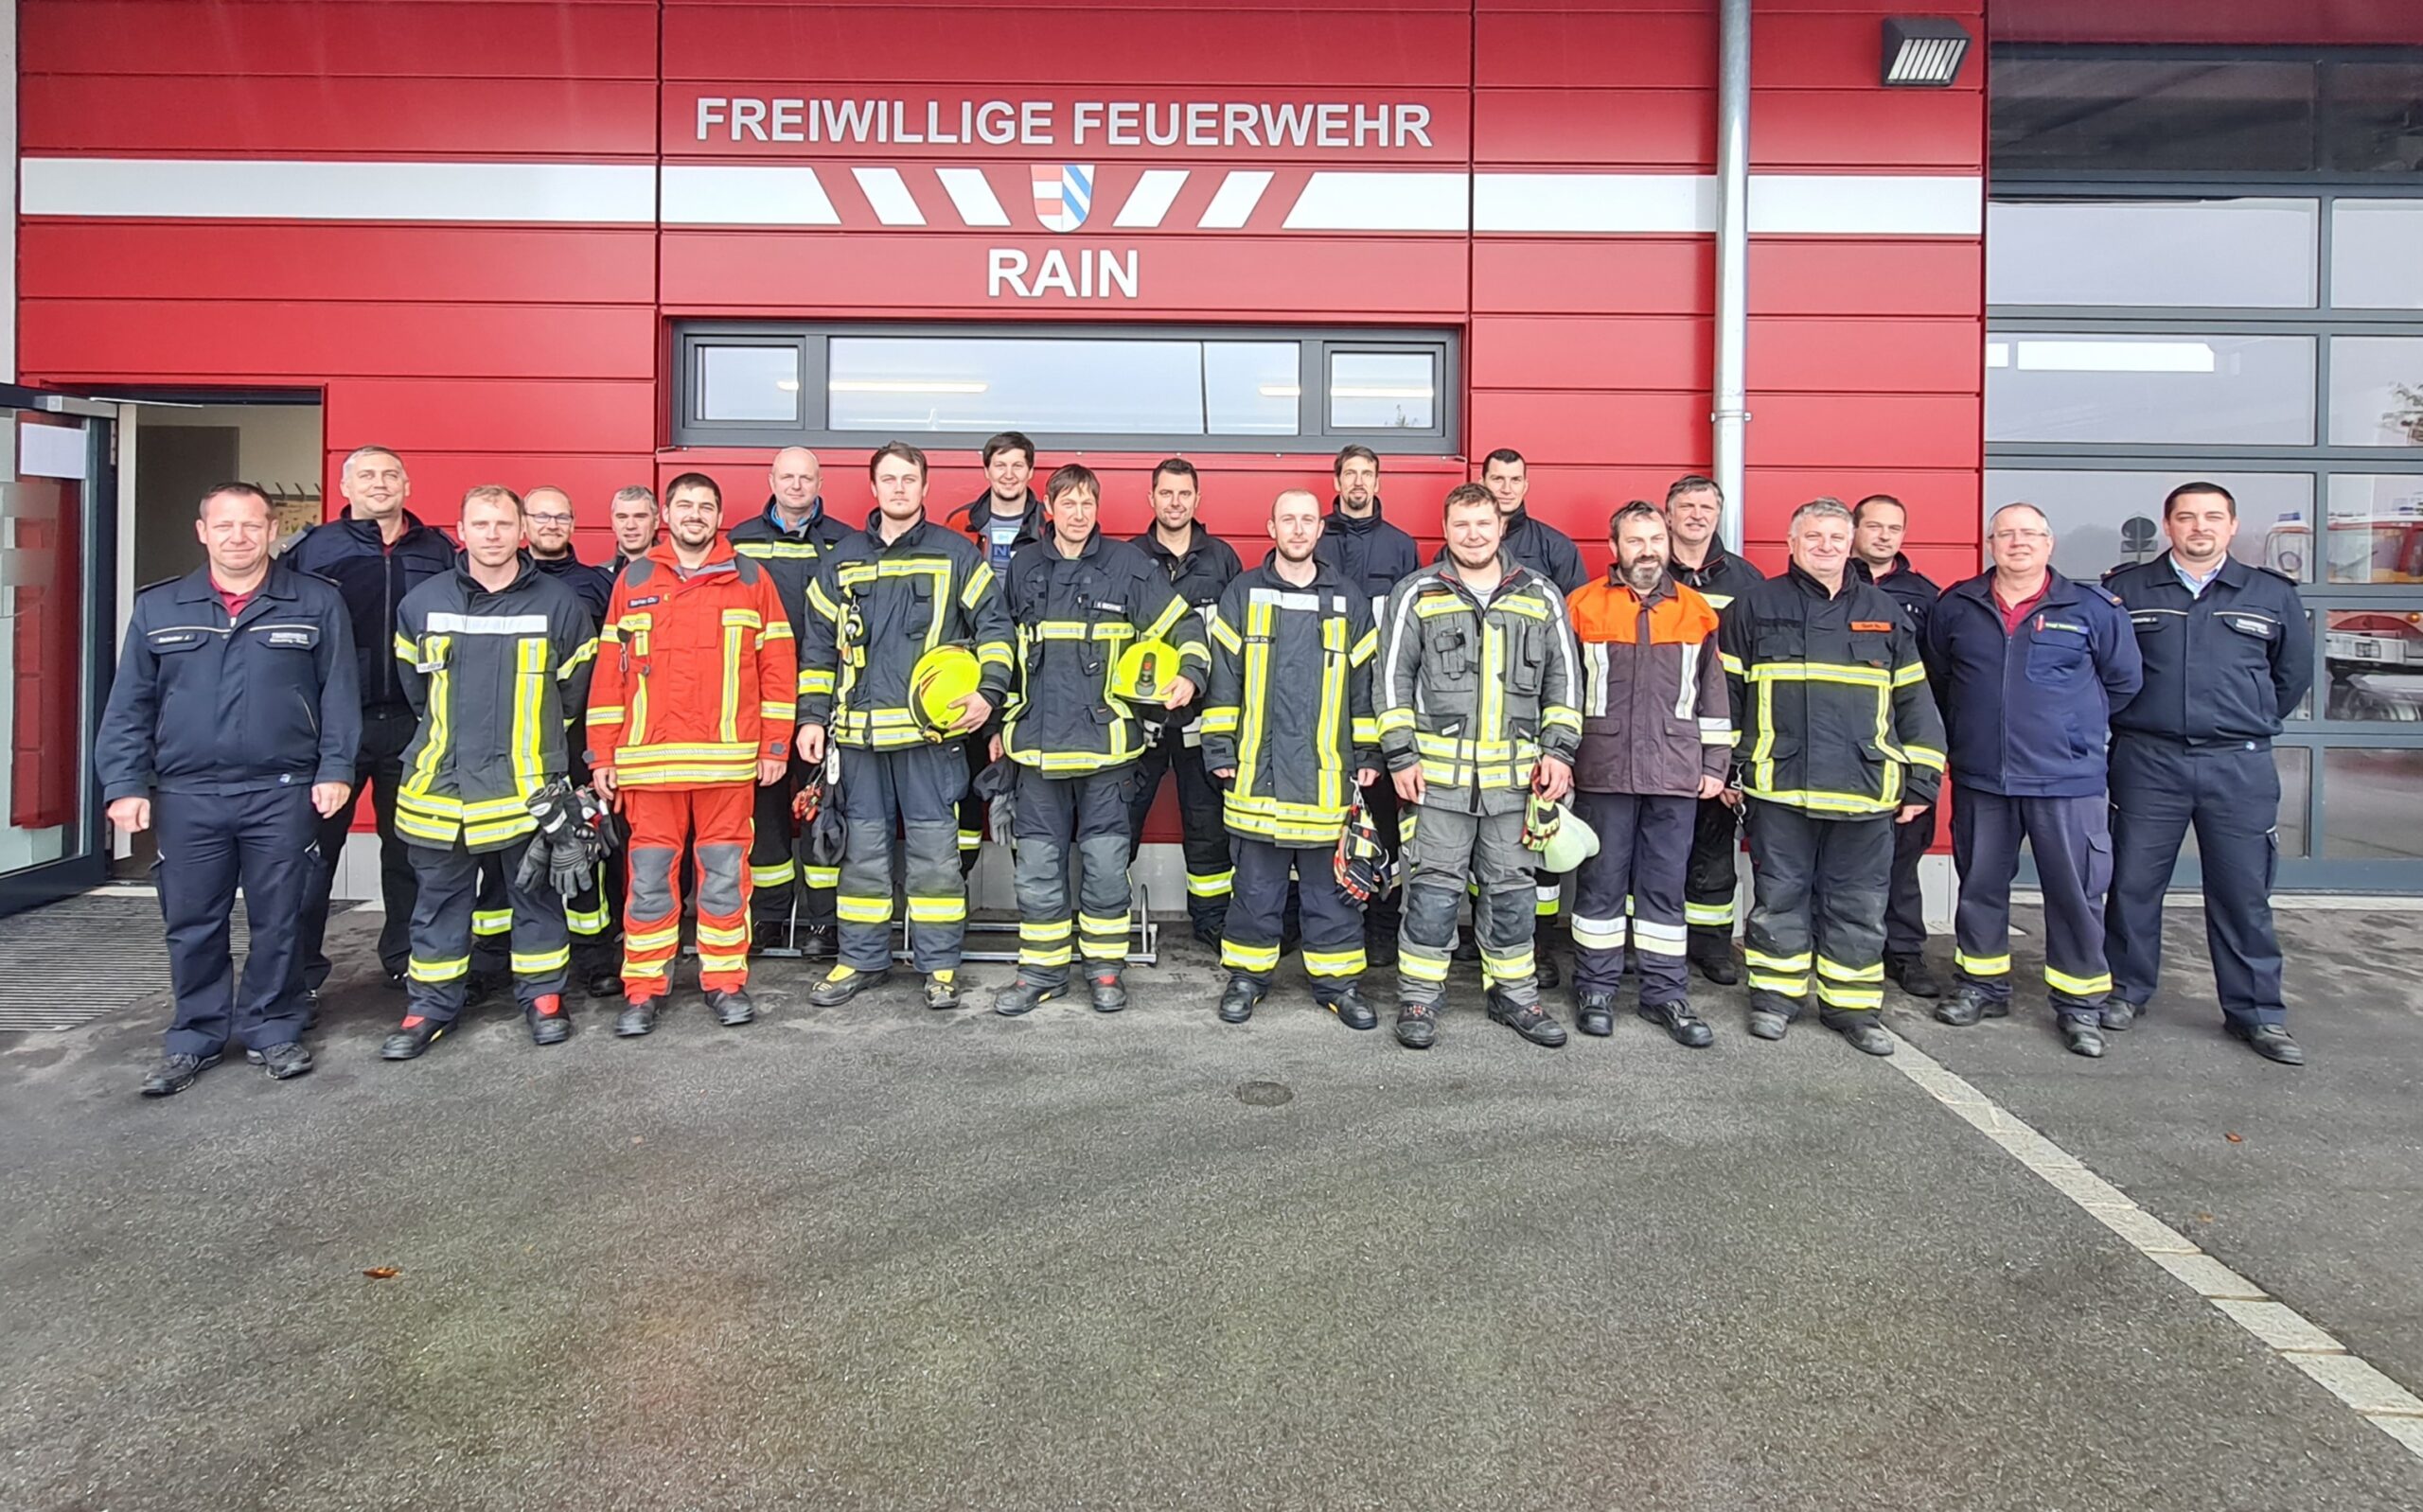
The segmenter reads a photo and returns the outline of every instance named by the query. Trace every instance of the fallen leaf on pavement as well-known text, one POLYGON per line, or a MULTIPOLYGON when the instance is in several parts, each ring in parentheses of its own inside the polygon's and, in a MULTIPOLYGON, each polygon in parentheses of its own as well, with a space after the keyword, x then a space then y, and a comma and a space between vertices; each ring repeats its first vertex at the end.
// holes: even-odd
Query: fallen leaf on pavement
POLYGON ((2233 1132, 2225 1132, 2226 1141, 2233 1143, 2243 1143, 2242 1135, 2233 1132))
POLYGON ((380 1279, 390 1279, 398 1276, 398 1268, 392 1266, 381 1266, 364 1269, 362 1274, 367 1278, 380 1279))

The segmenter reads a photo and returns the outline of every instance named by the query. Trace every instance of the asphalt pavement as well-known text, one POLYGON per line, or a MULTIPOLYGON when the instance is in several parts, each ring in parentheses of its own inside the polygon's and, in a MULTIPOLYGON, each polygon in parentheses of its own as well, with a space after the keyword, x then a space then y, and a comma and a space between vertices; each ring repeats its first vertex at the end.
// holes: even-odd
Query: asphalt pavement
MULTIPOLYGON (((158 1003, 66 1034, 0 1035, 1 1507, 62 1508, 1527 1508, 2396 1509, 2423 1505, 2423 1464, 1901 1075, 1806 1021, 1778 1046, 1742 1034, 1739 995, 1702 989, 1718 1044, 1688 1052, 1640 1022, 1547 1052, 1485 1021, 1461 969, 1439 1048, 1418 1055, 1314 1010, 1291 976, 1247 1027, 1216 1023, 1212 956, 1188 941, 1131 977, 1136 1006, 1112 1018, 1063 1001, 1022 1020, 924 1011, 908 977, 838 1011, 808 1010, 799 963, 760 967, 761 1023, 722 1030, 690 993, 653 1038, 616 1041, 607 1005, 583 1005, 570 1044, 539 1050, 509 1009, 491 1009, 412 1064, 376 1060, 400 998, 358 977, 332 993, 313 1077, 283 1085, 232 1062, 165 1102, 134 1096, 166 1012, 158 1003)), ((2193 914, 2173 912, 2171 988, 2100 1064, 2067 1056, 2042 1017, 1948 1030, 1892 995, 1891 1026, 2170 1223, 2411 1388, 2423 1388, 2423 989, 2396 965, 2411 915, 2283 914, 2305 1069, 2273 1067, 2220 1035, 2193 914)), ((366 957, 366 917, 332 927, 332 954, 366 957)))

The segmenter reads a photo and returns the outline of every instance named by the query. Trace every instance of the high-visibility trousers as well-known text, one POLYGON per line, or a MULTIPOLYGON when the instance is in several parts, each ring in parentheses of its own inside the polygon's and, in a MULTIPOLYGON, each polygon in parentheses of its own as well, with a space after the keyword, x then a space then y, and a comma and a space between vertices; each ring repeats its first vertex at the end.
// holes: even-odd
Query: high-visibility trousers
POLYGON ((751 937, 749 853, 753 837, 754 785, 734 782, 697 787, 634 787, 621 790, 622 812, 629 827, 628 885, 624 912, 624 980, 627 998, 637 1001, 665 994, 679 945, 682 902, 678 870, 685 841, 694 851, 697 875, 697 933, 702 990, 731 992, 746 985, 751 937))

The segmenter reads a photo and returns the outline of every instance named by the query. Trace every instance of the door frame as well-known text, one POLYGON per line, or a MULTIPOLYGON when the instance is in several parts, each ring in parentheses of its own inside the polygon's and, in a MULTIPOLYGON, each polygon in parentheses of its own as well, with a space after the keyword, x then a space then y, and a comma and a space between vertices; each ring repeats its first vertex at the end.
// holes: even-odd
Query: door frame
POLYGON ((90 890, 108 881, 111 853, 98 780, 92 757, 115 667, 117 531, 116 404, 0 383, 0 409, 70 415, 86 420, 87 460, 80 538, 82 665, 79 680, 84 714, 78 753, 83 831, 82 853, 0 875, 0 918, 90 890))

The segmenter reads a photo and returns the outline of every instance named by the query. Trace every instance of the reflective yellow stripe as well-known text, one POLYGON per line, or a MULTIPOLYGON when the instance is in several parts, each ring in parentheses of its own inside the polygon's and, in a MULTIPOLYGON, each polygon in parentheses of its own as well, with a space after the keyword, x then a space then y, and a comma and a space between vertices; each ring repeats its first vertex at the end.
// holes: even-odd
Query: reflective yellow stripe
POLYGON ((1348 950, 1334 952, 1304 951, 1303 958, 1308 974, 1316 977, 1341 977, 1360 975, 1367 967, 1366 953, 1360 945, 1348 950))
POLYGON ((1758 972, 1754 970, 1748 974, 1747 984, 1751 990, 1768 992, 1796 998, 1808 993, 1811 978, 1806 975, 1781 975, 1758 972))
POLYGON ((493 936, 510 933, 512 922, 512 911, 508 908, 474 909, 472 915, 472 933, 476 936, 493 936))
POLYGON ((967 908, 964 897, 926 897, 911 894, 908 898, 908 916, 911 922, 925 923, 946 923, 963 922, 966 916, 967 908))
POLYGON ((1222 942, 1221 963, 1226 969, 1254 973, 1270 973, 1279 965, 1281 951, 1276 944, 1265 947, 1248 946, 1225 939, 1222 942))
POLYGON ((469 974, 469 958, 467 955, 458 958, 432 960, 416 957, 409 957, 407 974, 413 980, 428 983, 442 983, 462 978, 469 974))
POLYGON ((1481 958, 1482 976, 1503 982, 1519 980, 1533 975, 1535 970, 1534 951, 1527 947, 1513 954, 1496 955, 1483 949, 1481 958))
POLYGON ((1884 978, 1884 970, 1881 960, 1864 967, 1848 966, 1820 955, 1815 958, 1815 968, 1820 976, 1839 982, 1882 982, 1884 978))
POLYGON ((1199 875, 1190 872, 1185 877, 1189 896, 1203 898, 1226 897, 1231 895, 1233 870, 1199 875))
POLYGON ((1804 952, 1789 957, 1781 957, 1745 948, 1744 953, 1745 963, 1754 970, 1761 969, 1778 973, 1806 972, 1812 967, 1813 952, 1804 952))
POLYGON ((2045 973, 2046 985, 2054 990, 2075 997, 2091 998, 2108 995, 2113 989, 2113 977, 2107 973, 2087 976, 2074 976, 2047 966, 2045 973))
POLYGON ((1972 956, 1955 949, 1954 961, 1956 969, 1972 976, 1984 977, 2006 976, 2011 971, 2011 957, 2007 953, 1994 956, 1972 956))
POLYGON ((1727 926, 1733 923, 1736 914, 1736 905, 1730 901, 1719 904, 1703 904, 1687 902, 1685 905, 1686 924, 1707 927, 1727 926))
POLYGON ((797 874, 796 863, 790 860, 786 860, 778 864, 767 866, 753 865, 750 868, 752 887, 762 888, 786 885, 793 882, 797 874))
POLYGON ((878 897, 864 897, 841 894, 836 898, 837 918, 842 922, 877 924, 889 923, 893 916, 893 900, 889 894, 878 897))
POLYGON ((745 947, 750 939, 750 923, 746 916, 738 926, 718 926, 700 919, 697 926, 697 940, 702 950, 707 946, 745 947))
POLYGON ((533 953, 516 951, 511 954, 511 971, 518 976, 539 976, 565 970, 569 967, 571 952, 568 945, 551 951, 533 953))
POLYGON ((1882 989, 1876 987, 1845 985, 1820 976, 1815 982, 1816 994, 1820 1002, 1832 1007, 1857 1010, 1881 1009, 1883 1001, 1882 989))

